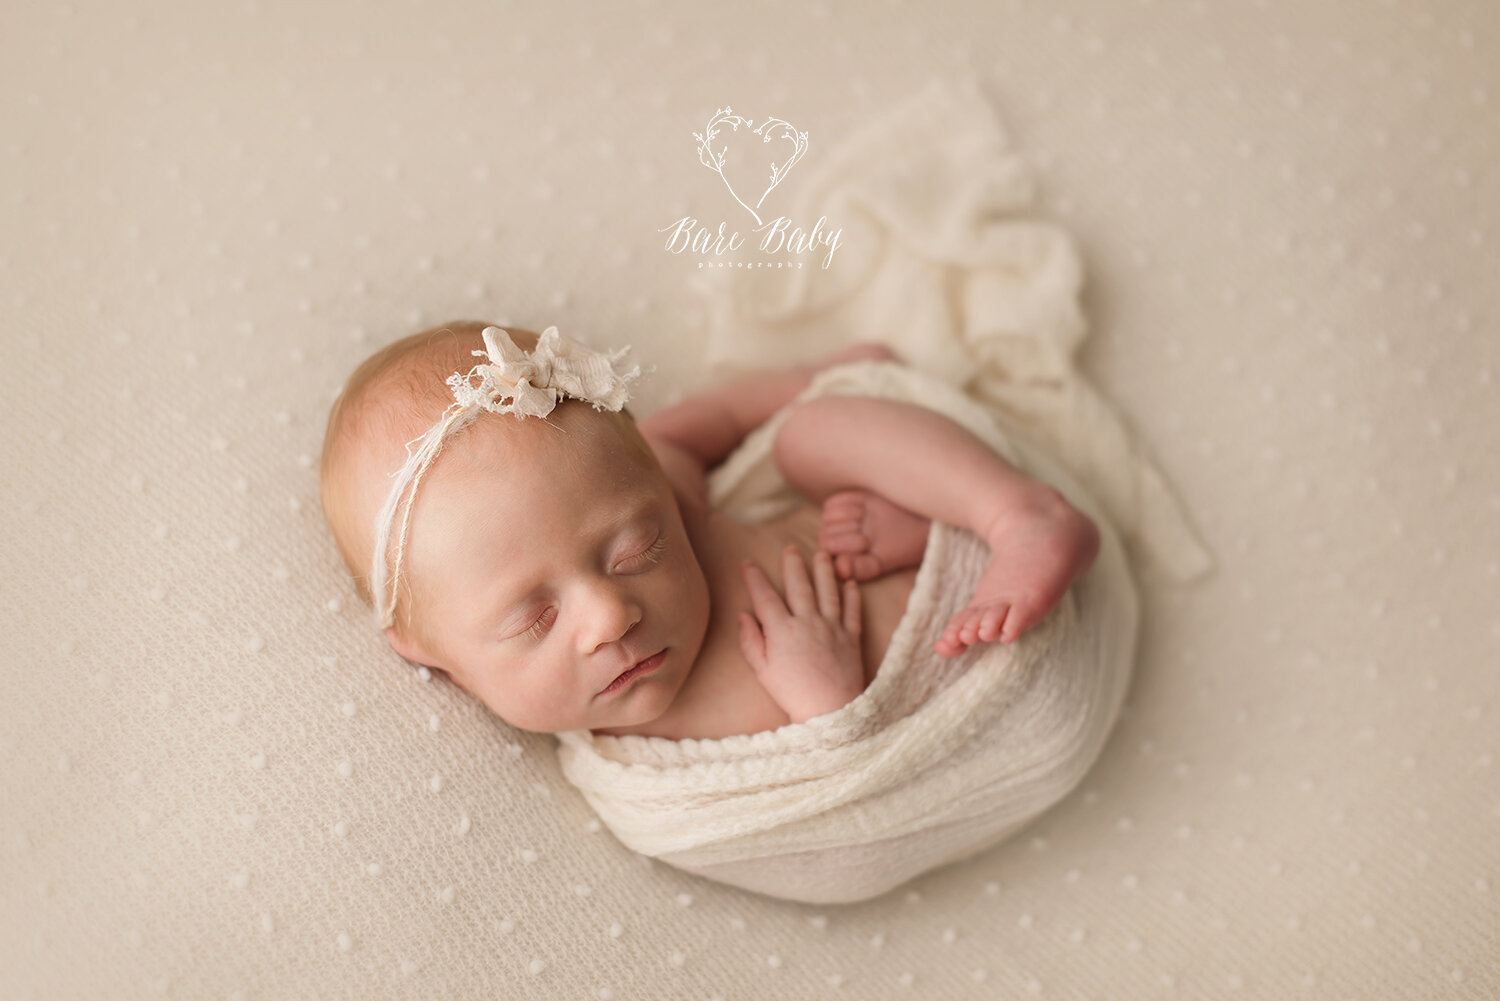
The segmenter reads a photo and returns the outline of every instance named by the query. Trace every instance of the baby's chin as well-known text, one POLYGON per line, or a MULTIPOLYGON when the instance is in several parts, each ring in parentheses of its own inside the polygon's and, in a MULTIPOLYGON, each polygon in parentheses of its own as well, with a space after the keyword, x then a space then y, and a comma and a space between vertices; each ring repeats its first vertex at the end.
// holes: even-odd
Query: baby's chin
POLYGON ((542 734, 554 734, 583 730, 601 734, 633 732, 637 728, 646 726, 660 718, 670 706, 671 698, 643 700, 627 707, 611 707, 611 711, 600 713, 590 713, 571 720, 517 717, 514 713, 507 714, 498 707, 485 703, 490 712, 507 725, 526 732, 542 734))
POLYGON ((597 720, 588 727, 595 734, 620 734, 638 732, 640 728, 646 727, 662 718, 670 706, 669 700, 665 705, 654 705, 641 710, 625 713, 612 713, 602 720, 597 720))

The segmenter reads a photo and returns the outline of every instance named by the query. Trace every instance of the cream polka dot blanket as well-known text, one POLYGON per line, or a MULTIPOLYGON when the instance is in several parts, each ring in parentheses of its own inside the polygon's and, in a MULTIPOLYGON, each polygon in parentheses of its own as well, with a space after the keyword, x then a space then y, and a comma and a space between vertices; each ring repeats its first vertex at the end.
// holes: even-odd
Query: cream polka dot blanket
MULTIPOLYGON (((1126 691, 1134 649, 1138 604, 1120 544, 1096 503, 1052 462, 1008 438, 986 410, 940 379, 892 363, 862 362, 822 372, 803 395, 857 394, 915 402, 951 417, 1034 475, 1053 483, 1102 525, 1103 544, 1097 562, 1047 618, 1014 645, 983 644, 956 658, 940 657, 931 648, 949 618, 965 605, 990 555, 974 534, 935 522, 908 604, 874 680, 858 698, 834 713, 772 731, 721 739, 676 741, 646 737, 597 737, 584 730, 559 735, 563 771, 622 842, 639 852, 716 880, 779 897, 818 903, 850 902, 878 895, 924 871, 972 854, 1006 837, 1064 796, 1083 776, 1103 745, 1126 691)), ((793 498, 769 454, 785 409, 743 443, 710 482, 715 503, 740 518, 766 517, 793 498)))

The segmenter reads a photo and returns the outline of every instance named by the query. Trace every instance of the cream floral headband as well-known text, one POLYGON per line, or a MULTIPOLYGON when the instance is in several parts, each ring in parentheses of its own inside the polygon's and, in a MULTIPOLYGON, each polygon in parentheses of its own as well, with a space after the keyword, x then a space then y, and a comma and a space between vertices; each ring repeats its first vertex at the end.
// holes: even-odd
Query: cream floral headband
POLYGON ((521 350, 501 327, 489 326, 482 331, 485 349, 472 354, 489 359, 466 372, 456 372, 446 380, 456 400, 425 435, 407 444, 408 459, 393 475, 392 488, 377 517, 371 572, 369 581, 377 623, 383 629, 392 626, 412 506, 421 480, 449 437, 468 425, 482 412, 509 413, 522 420, 530 416, 545 418, 564 397, 590 402, 596 410, 620 411, 628 399, 628 385, 640 376, 639 365, 618 373, 612 364, 624 356, 628 347, 606 355, 558 333, 556 326, 546 328, 532 353, 521 350), (400 510, 400 527, 391 556, 391 532, 400 510))

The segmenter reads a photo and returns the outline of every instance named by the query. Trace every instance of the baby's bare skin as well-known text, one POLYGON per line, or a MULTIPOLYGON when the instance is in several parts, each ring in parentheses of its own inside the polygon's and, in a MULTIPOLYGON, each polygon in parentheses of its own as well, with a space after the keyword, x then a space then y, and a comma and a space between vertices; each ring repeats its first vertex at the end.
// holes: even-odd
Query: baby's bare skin
POLYGON ((860 581, 872 579, 892 570, 919 564, 924 553, 931 520, 906 510, 875 494, 862 490, 848 490, 834 494, 824 502, 818 541, 819 547, 832 555, 837 575, 860 581))
MULTIPOLYGON (((1043 490, 1004 511, 985 536, 993 558, 965 609, 951 619, 935 648, 940 654, 951 656, 978 642, 1012 642, 1051 610, 1076 576, 1087 569, 1097 548, 1097 531, 1080 512, 1043 490)), ((931 522, 868 491, 853 490, 832 495, 824 504, 818 546, 833 555, 839 577, 865 581, 887 572, 920 564, 931 522)))
MULTIPOLYGON (((1093 559, 1099 539, 1093 525, 1050 487, 1026 477, 954 422, 914 405, 857 397, 821 397, 793 405, 772 443, 779 471, 806 502, 781 518, 758 525, 742 525, 708 507, 706 476, 753 430, 797 397, 820 368, 846 361, 895 359, 887 348, 862 344, 811 366, 757 373, 676 404, 639 422, 568 400, 544 420, 479 419, 434 462, 412 504, 404 584, 387 640, 404 658, 445 672, 505 720, 524 729, 711 739, 770 730, 832 712, 856 697, 873 678, 905 609, 931 518, 974 531, 994 555, 967 607, 950 621, 936 652, 954 656, 975 643, 1013 640, 1047 613, 1093 559)), ((355 577, 369 562, 371 526, 406 447, 447 405, 434 388, 467 359, 482 325, 462 324, 409 338, 361 367, 364 395, 336 407, 323 464, 324 509, 355 577), (357 433, 371 426, 389 429, 383 437, 357 433), (402 403, 415 385, 423 395, 402 403)))
MULTIPOLYGON (((706 636, 692 672, 666 714, 641 726, 597 731, 610 734, 633 733, 680 739, 689 737, 709 739, 773 729, 793 722, 792 717, 767 691, 741 649, 739 616, 752 610, 742 566, 748 560, 763 568, 777 590, 785 593, 782 568, 786 546, 795 546, 803 560, 814 560, 821 515, 818 506, 806 502, 785 516, 757 525, 743 525, 711 509, 684 519, 714 600, 706 636)), ((860 689, 872 679, 903 613, 917 571, 907 568, 859 584, 861 604, 860 689)))
MULTIPOLYGON (((825 396, 795 404, 779 428, 772 447, 779 470, 790 485, 822 510, 813 544, 825 550, 809 575, 801 559, 779 558, 767 548, 784 540, 766 535, 758 552, 727 550, 730 558, 742 560, 746 593, 726 573, 708 578, 735 596, 740 658, 750 664, 760 685, 792 723, 839 709, 862 691, 886 644, 873 651, 842 611, 860 596, 837 586, 837 576, 871 582, 920 564, 930 517, 972 531, 987 542, 993 557, 965 608, 950 619, 934 650, 951 657, 980 642, 1014 641, 1052 609, 1073 580, 1089 568, 1099 547, 1096 527, 1051 487, 1026 476, 956 422, 912 404, 861 397, 825 396), (767 581, 762 568, 781 568, 780 583, 767 581), (863 647, 863 672, 849 654, 863 647), (836 574, 832 555, 843 558, 842 574, 836 574), (747 592, 753 611, 740 611, 747 592)), ((704 506, 703 473, 800 388, 795 379, 770 391, 753 377, 693 399, 646 420, 642 427, 686 510, 704 506)), ((717 616, 711 629, 727 630, 727 621, 717 616)), ((880 626, 894 628, 901 611, 880 626)))
POLYGON ((823 540, 841 551, 846 577, 903 566, 921 553, 917 544, 927 517, 970 530, 985 540, 993 557, 966 607, 951 619, 934 649, 944 656, 954 656, 977 642, 1013 641, 1051 611, 1073 580, 1090 568, 1100 545, 1097 527, 1051 486, 1026 476, 974 436, 946 417, 913 405, 878 399, 826 396, 799 404, 780 428, 775 444, 776 459, 786 478, 811 498, 825 501, 823 540))

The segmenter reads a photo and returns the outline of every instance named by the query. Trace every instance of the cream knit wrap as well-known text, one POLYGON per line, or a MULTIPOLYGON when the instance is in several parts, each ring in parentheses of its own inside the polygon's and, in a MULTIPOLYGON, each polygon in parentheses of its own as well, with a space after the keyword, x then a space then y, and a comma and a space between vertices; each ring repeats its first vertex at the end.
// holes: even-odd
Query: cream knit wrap
MULTIPOLYGON (((918 874, 994 845, 1058 801, 1082 778, 1104 744, 1127 688, 1135 642, 1138 603, 1119 541, 1099 507, 1055 464, 1005 435, 987 411, 945 382, 895 364, 865 361, 821 372, 800 399, 827 394, 869 395, 915 402, 951 417, 1029 473, 1053 484, 1099 524, 1103 541, 1095 564, 1048 617, 1012 645, 982 644, 952 659, 931 650, 949 617, 964 607, 990 556, 984 542, 966 531, 935 523, 903 617, 868 690, 837 712, 772 731, 708 741, 595 736, 584 730, 559 734, 561 767, 610 829, 630 848, 691 872, 768 895, 815 903, 851 902, 883 893, 918 874)), ((714 504, 748 521, 769 517, 794 501, 770 457, 771 442, 786 409, 745 440, 710 481, 714 504)))

